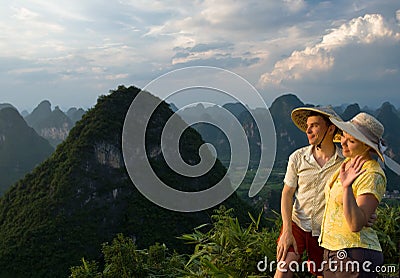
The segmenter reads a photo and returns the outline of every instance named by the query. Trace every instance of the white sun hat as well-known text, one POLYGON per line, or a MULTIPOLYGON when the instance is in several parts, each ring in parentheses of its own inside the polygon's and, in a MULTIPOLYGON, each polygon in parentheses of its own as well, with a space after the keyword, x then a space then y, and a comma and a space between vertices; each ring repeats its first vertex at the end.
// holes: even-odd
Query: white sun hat
POLYGON ((383 153, 385 148, 382 143, 383 141, 382 137, 384 132, 384 126, 374 117, 366 113, 362 112, 354 116, 350 121, 344 122, 345 121, 340 121, 334 118, 330 118, 331 122, 335 125, 341 130, 349 134, 358 140, 364 143, 373 149, 378 155, 382 161, 385 161, 384 155, 383 153))

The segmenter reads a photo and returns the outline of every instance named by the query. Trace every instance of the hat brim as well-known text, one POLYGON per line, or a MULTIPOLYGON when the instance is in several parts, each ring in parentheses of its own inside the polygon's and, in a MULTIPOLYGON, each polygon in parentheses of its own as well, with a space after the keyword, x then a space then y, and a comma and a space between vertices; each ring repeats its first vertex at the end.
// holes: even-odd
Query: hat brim
POLYGON ((292 120, 297 127, 304 132, 306 132, 307 128, 307 119, 311 113, 311 112, 315 112, 323 115, 329 118, 331 117, 336 118, 341 121, 341 118, 332 110, 334 109, 329 109, 322 107, 299 107, 301 108, 297 108, 292 111, 291 116, 292 120))
POLYGON ((360 132, 354 124, 348 121, 349 122, 340 121, 332 117, 330 117, 331 122, 337 127, 341 130, 349 134, 356 139, 364 143, 376 151, 376 152, 382 161, 384 161, 384 159, 383 155, 379 149, 379 146, 375 143, 374 143, 370 140, 361 132, 360 132))

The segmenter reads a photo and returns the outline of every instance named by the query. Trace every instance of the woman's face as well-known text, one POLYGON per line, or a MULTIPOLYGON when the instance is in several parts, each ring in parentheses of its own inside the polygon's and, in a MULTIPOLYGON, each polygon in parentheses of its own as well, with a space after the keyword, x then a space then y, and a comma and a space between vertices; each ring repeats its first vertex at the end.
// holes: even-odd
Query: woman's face
POLYGON ((368 149, 369 151, 370 147, 355 138, 349 134, 345 132, 344 131, 342 136, 341 134, 341 140, 342 152, 344 157, 354 158, 355 156, 360 155, 364 156, 368 154, 368 149))

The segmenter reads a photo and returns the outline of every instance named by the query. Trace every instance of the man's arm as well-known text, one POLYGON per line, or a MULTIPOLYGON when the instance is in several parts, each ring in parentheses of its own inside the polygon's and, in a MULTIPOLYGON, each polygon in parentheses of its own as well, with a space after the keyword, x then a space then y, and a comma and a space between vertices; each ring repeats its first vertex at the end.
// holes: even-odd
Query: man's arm
POLYGON ((297 245, 292 232, 292 218, 293 198, 296 188, 284 185, 282 192, 281 203, 281 212, 283 224, 282 227, 282 234, 280 237, 277 247, 277 261, 285 260, 289 247, 293 246, 296 253, 298 253, 297 249, 297 245))

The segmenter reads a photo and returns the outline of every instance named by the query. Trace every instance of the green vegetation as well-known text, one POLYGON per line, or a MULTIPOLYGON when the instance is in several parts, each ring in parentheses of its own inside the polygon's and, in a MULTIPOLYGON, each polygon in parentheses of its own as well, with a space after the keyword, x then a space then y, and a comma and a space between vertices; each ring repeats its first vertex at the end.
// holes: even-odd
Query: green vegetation
POLYGON ((237 219, 232 216, 232 210, 226 210, 222 207, 212 218, 214 222, 211 230, 205 233, 200 231, 202 227, 196 228, 192 234, 184 235, 180 238, 192 244, 195 244, 196 248, 186 265, 185 270, 185 276, 192 277, 248 277, 260 274, 257 268, 257 263, 265 257, 272 258, 275 256, 276 244, 276 240, 279 234, 280 219, 275 220, 276 224, 272 229, 261 228, 260 223, 262 215, 261 212, 256 220, 250 213, 251 223, 246 227, 242 227, 237 219))
MULTIPOLYGON (((183 235, 179 238, 188 244, 196 246, 192 255, 180 255, 175 252, 170 254, 165 245, 155 244, 146 249, 138 250, 131 239, 120 234, 114 239, 112 244, 103 243, 103 252, 105 260, 104 266, 99 267, 100 263, 95 261, 87 262, 83 257, 81 265, 71 267, 71 277, 75 278, 90 277, 198 277, 249 277, 260 274, 257 269, 257 263, 266 256, 272 258, 275 253, 275 242, 279 232, 278 228, 268 229, 260 227, 261 213, 256 220, 250 215, 251 223, 244 228, 239 224, 239 220, 233 217, 233 211, 222 206, 212 215, 212 224, 205 224, 195 228, 193 233, 183 235)), ((276 218, 273 222, 277 222, 275 228, 280 226, 280 219, 276 218)))
MULTIPOLYGON (((145 198, 132 183, 124 166, 121 150, 121 134, 126 113, 136 94, 148 94, 137 88, 120 86, 108 95, 100 97, 95 107, 89 110, 70 132, 68 137, 49 158, 12 186, 0 199, 0 277, 112 277, 233 277, 270 276, 273 270, 258 273, 256 264, 265 257, 274 258, 276 240, 280 226, 280 219, 271 210, 279 210, 279 199, 285 165, 285 160, 277 162, 268 182, 260 195, 252 199, 247 197, 249 187, 255 174, 255 170, 249 170, 239 190, 222 204, 229 209, 219 209, 212 217, 213 209, 194 213, 181 213, 169 211, 154 204, 145 198), (247 216, 254 215, 254 209, 264 212, 257 218, 247 216)), ((212 187, 227 171, 218 160, 209 173, 193 180, 175 173, 167 167, 166 163, 159 151, 161 128, 173 113, 166 103, 161 103, 150 120, 146 136, 146 150, 156 155, 150 159, 150 164, 161 180, 172 187, 186 191, 196 191, 212 187)), ((395 206, 381 207, 379 213, 377 227, 386 258, 386 262, 396 264, 399 258, 399 209, 395 206)), ((194 129, 187 128, 180 139, 180 152, 185 162, 194 163, 199 161, 198 149, 204 142, 194 129)), ((8 128, 10 122, 3 120, 0 124, 8 128)), ((2 144, 0 148, 5 153, 11 151, 2 144)), ((156 99, 149 94, 149 99, 156 99)))
POLYGON ((134 242, 131 238, 125 237, 120 233, 113 240, 111 244, 105 243, 102 246, 102 251, 104 255, 104 259, 105 263, 103 271, 99 271, 99 264, 95 261, 86 261, 83 257, 81 266, 76 266, 71 268, 71 278, 93 277, 116 278, 143 277, 178 277, 184 267, 184 258, 176 253, 169 255, 168 250, 165 245, 161 245, 157 243, 151 246, 147 249, 138 250, 134 242))
MULTIPOLYGON (((120 86, 117 90, 99 98, 95 107, 89 110, 70 132, 68 137, 49 158, 9 189, 0 200, 0 277, 64 277, 68 275, 70 266, 78 264, 83 256, 87 261, 87 268, 93 267, 90 262, 102 256, 101 243, 111 241, 119 232, 134 239, 137 248, 142 249, 161 241, 174 250, 187 254, 193 250, 193 246, 186 245, 176 237, 191 231, 193 227, 209 221, 212 210, 190 213, 182 213, 166 210, 154 204, 143 196, 132 183, 124 166, 121 148, 122 129, 126 113, 132 101, 138 93, 147 94, 154 101, 155 97, 134 87, 127 88, 120 86)), ((209 188, 219 181, 226 171, 222 164, 216 163, 211 171, 200 178, 191 180, 175 173, 167 167, 161 154, 150 158, 150 163, 157 175, 168 185, 187 191, 209 188)), ((161 103, 153 115, 149 124, 146 148, 150 152, 158 153, 161 131, 159 127, 163 125, 173 113, 166 103, 161 103)), ((183 135, 181 141, 181 151, 183 159, 190 161, 198 160, 198 149, 203 142, 197 132, 189 128, 183 135)), ((223 203, 238 212, 238 218, 244 221, 250 208, 234 194, 223 203)))
POLYGON ((38 135, 32 128, 30 128, 19 114, 18 111, 13 108, 8 107, 0 110, 0 196, 14 183, 23 177, 41 162, 51 155, 54 150, 52 146, 43 138, 38 135))
POLYGON ((283 185, 282 181, 285 173, 283 169, 274 168, 272 171, 268 180, 261 191, 255 197, 251 198, 248 195, 249 190, 257 171, 252 169, 247 171, 244 179, 239 187, 236 192, 240 198, 244 200, 248 203, 258 211, 262 210, 262 208, 265 212, 269 212, 272 210, 276 211, 280 211, 280 196, 283 185))
MULTIPOLYGON (((257 267, 258 263, 268 258, 267 263, 275 259, 276 242, 281 224, 280 216, 275 214, 268 220, 274 223, 271 228, 261 227, 262 213, 256 219, 250 214, 251 224, 242 226, 233 215, 233 210, 220 207, 212 217, 212 223, 202 225, 194 229, 192 233, 183 235, 179 238, 189 244, 195 245, 194 253, 187 255, 180 255, 176 253, 169 253, 165 245, 155 244, 148 249, 138 250, 130 238, 119 235, 111 245, 103 244, 103 251, 105 259, 104 267, 99 267, 99 263, 95 261, 89 263, 82 258, 82 264, 71 268, 71 277, 75 278, 92 277, 225 277, 272 277, 277 264, 260 267, 260 272, 257 267)), ((385 266, 393 265, 397 267, 397 273, 382 273, 380 277, 397 277, 399 269, 400 218, 400 207, 381 206, 378 211, 378 219, 375 225, 385 257, 385 266)), ((309 273, 295 273, 295 277, 311 277, 309 273)))

